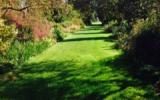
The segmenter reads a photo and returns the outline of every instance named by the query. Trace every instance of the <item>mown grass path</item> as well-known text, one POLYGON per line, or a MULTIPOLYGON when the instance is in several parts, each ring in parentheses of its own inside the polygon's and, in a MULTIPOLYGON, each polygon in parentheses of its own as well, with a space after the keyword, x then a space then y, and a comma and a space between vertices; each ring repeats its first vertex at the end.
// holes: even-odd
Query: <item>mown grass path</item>
POLYGON ((0 93, 0 97, 5 99, 6 97, 10 100, 104 100, 102 99, 111 100, 142 100, 150 97, 152 98, 151 94, 148 90, 150 89, 146 86, 142 86, 140 81, 131 77, 128 72, 122 69, 123 64, 119 64, 115 65, 114 59, 116 59, 122 52, 119 50, 114 49, 115 42, 114 41, 111 34, 104 33, 101 26, 89 26, 84 29, 75 33, 56 45, 46 50, 46 51, 39 55, 30 59, 28 63, 22 69, 19 76, 20 78, 15 81, 10 82, 1 84, 0 93))

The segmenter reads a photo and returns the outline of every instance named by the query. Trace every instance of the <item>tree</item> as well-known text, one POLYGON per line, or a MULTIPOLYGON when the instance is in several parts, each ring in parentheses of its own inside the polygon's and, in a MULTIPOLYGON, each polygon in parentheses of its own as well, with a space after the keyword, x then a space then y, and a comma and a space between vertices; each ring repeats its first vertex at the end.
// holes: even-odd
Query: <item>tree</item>
POLYGON ((87 24, 91 24, 91 22, 92 16, 95 11, 94 5, 92 4, 95 4, 95 0, 69 0, 69 3, 74 5, 75 8, 80 11, 82 18, 86 25, 87 24))

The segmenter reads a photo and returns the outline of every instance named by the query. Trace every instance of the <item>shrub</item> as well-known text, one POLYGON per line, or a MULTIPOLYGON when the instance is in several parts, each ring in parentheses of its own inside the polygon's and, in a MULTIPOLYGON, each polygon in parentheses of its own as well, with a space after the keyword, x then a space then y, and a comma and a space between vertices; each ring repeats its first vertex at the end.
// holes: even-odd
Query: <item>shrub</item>
POLYGON ((104 28, 105 31, 107 32, 111 32, 115 35, 117 35, 123 33, 124 33, 130 30, 130 26, 128 22, 125 20, 124 20, 120 22, 114 21, 109 22, 104 28))
POLYGON ((25 35, 29 33, 31 35, 28 37, 32 37, 32 39, 36 40, 40 40, 47 37, 51 35, 52 23, 46 20, 44 19, 46 18, 42 18, 30 15, 29 13, 25 15, 25 18, 24 15, 21 13, 13 11, 9 11, 6 15, 6 17, 9 23, 15 24, 17 29, 18 29, 18 34, 21 34, 21 36, 25 35))
POLYGON ((1 55, 5 54, 7 49, 9 48, 17 33, 17 32, 14 26, 9 25, 5 25, 4 20, 0 19, 0 55, 1 55))
POLYGON ((112 32, 113 28, 113 27, 118 25, 118 21, 117 20, 113 20, 113 21, 108 22, 108 24, 104 26, 104 30, 107 32, 112 32))
POLYGON ((53 35, 56 39, 58 41, 62 41, 63 39, 63 35, 59 27, 57 26, 54 28, 53 35))
POLYGON ((13 43, 12 43, 11 47, 7 50, 6 54, 0 57, 0 61, 3 61, 8 62, 15 65, 15 66, 19 66, 21 65, 31 57, 36 55, 40 53, 47 48, 51 46, 54 42, 52 39, 44 39, 43 41, 35 42, 33 41, 21 42, 17 40, 13 43))
POLYGON ((156 65, 160 65, 160 52, 159 54, 160 48, 160 31, 159 29, 160 27, 158 23, 159 23, 159 18, 157 17, 159 16, 153 15, 148 18, 144 20, 145 19, 140 19, 138 20, 132 25, 132 29, 129 33, 123 34, 119 37, 119 45, 129 56, 137 61, 139 61, 146 64, 156 65))
POLYGON ((80 30, 79 29, 84 27, 84 24, 81 19, 77 18, 73 18, 72 20, 69 20, 62 23, 56 23, 54 26, 53 32, 52 32, 54 37, 57 39, 55 40, 62 41, 63 39, 64 38, 70 34, 76 31, 76 30, 80 30))
POLYGON ((144 35, 146 31, 147 34, 147 31, 154 30, 154 27, 156 27, 155 24, 157 22, 155 18, 154 20, 151 18, 149 18, 145 20, 143 19, 138 19, 134 24, 133 22, 132 29, 128 35, 129 39, 128 37, 129 40, 128 41, 129 48, 127 49, 133 49, 134 47, 134 43, 138 37, 142 35, 143 33, 144 35))
POLYGON ((33 38, 36 40, 42 40, 42 39, 47 37, 51 37, 52 33, 51 35, 52 24, 47 21, 37 21, 37 20, 29 27, 31 27, 33 34, 33 38))
POLYGON ((65 33, 71 33, 75 31, 80 29, 80 28, 84 27, 84 23, 82 22, 83 21, 77 18, 73 18, 72 20, 66 21, 60 25, 62 25, 62 26, 61 30, 65 33))

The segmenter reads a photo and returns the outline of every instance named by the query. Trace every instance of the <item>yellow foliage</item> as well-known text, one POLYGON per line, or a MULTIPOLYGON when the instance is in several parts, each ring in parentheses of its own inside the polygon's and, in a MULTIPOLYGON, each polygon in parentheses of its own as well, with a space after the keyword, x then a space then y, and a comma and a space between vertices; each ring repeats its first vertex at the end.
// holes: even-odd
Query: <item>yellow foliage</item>
POLYGON ((15 26, 13 26, 5 25, 4 20, 2 19, 0 19, 0 54, 4 54, 6 50, 10 47, 11 43, 15 37, 17 33, 16 28, 15 30, 15 26))

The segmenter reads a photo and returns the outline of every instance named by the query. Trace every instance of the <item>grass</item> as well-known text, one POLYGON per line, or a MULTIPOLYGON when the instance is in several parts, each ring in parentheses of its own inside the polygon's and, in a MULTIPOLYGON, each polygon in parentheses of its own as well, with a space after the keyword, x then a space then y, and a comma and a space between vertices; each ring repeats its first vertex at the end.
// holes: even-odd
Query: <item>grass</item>
POLYGON ((132 77, 128 71, 122 68, 126 65, 121 62, 115 60, 121 55, 122 55, 122 51, 114 48, 115 43, 113 39, 111 34, 104 33, 101 26, 89 26, 84 29, 68 37, 62 42, 60 42, 56 45, 50 48, 41 54, 37 56, 30 59, 27 64, 23 66, 19 74, 19 78, 17 80, 8 82, 0 82, 0 96, 2 100, 104 100, 147 100, 145 99, 154 100, 158 100, 154 95, 152 87, 149 85, 144 85, 141 81, 136 78, 132 77))

